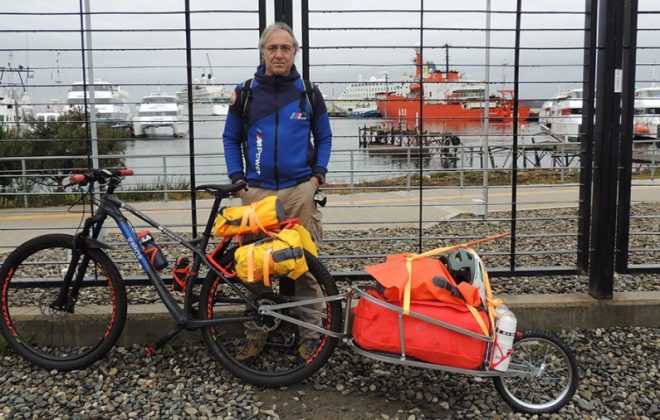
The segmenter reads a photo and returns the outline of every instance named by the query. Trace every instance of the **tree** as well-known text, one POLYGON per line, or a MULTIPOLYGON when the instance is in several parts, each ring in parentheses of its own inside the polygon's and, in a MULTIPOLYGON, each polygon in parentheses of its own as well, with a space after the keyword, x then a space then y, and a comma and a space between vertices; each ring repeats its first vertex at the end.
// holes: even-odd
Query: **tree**
MULTIPOLYGON (((88 168, 88 156, 91 152, 90 142, 87 138, 87 133, 84 113, 78 109, 67 112, 54 121, 40 121, 32 116, 26 116, 22 126, 27 128, 18 133, 0 129, 0 156, 14 158, 26 157, 33 158, 26 161, 26 169, 30 175, 25 179, 22 175, 20 159, 0 160, 0 187, 4 190, 16 190, 29 191, 34 190, 36 185, 50 185, 45 189, 61 190, 64 182, 71 173, 83 171, 88 168)), ((123 154, 126 145, 118 140, 127 137, 126 130, 114 129, 108 124, 98 124, 98 152, 100 156, 123 154)), ((116 167, 125 165, 122 158, 100 158, 101 167, 116 167)))

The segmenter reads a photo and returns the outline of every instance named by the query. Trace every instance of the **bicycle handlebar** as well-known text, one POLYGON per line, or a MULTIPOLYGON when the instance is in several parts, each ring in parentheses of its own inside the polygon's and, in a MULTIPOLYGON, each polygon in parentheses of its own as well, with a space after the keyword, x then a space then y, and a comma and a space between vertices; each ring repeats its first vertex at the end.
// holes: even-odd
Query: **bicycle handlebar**
POLYGON ((113 178, 117 178, 134 175, 134 171, 130 169, 109 170, 107 169, 92 169, 82 174, 75 174, 69 177, 69 184, 66 186, 77 185, 86 185, 90 183, 97 182, 104 185, 109 180, 113 178))

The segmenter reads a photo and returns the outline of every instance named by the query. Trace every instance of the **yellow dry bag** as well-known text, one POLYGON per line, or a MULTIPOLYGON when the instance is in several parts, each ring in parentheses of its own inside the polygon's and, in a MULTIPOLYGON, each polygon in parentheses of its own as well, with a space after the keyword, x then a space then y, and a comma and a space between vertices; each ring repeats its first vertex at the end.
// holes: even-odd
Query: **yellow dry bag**
POLYGON ((218 215, 215 220, 213 234, 216 237, 227 237, 250 233, 256 234, 268 228, 273 226, 286 219, 286 214, 283 206, 280 200, 274 194, 249 205, 224 208, 220 210, 218 215))
POLYGON ((295 280, 308 271, 308 267, 304 255, 304 249, 298 231, 291 229, 284 229, 275 236, 242 246, 237 249, 234 256, 235 267, 238 277, 242 280, 249 283, 263 281, 266 286, 270 286, 270 275, 274 274, 286 276, 295 280))

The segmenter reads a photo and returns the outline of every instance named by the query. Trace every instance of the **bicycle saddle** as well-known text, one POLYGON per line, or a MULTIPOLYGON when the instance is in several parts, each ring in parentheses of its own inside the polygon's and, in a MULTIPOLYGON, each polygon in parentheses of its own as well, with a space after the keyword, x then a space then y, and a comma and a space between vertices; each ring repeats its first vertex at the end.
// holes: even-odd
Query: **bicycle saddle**
POLYGON ((244 181, 239 181, 232 184, 205 184, 194 187, 196 191, 206 191, 217 196, 227 197, 241 190, 247 188, 247 183, 244 181))

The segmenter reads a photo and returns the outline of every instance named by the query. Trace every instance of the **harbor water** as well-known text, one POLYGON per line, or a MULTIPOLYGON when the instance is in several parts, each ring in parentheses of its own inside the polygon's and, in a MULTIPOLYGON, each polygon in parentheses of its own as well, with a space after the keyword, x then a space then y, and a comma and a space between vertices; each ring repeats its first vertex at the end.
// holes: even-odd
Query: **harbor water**
MULTIPOLYGON (((392 153, 381 153, 359 146, 359 131, 360 127, 384 126, 393 124, 383 119, 330 118, 333 135, 333 150, 329 166, 328 183, 351 183, 393 178, 419 172, 420 161, 424 170, 445 170, 447 166, 437 149, 421 159, 405 149, 392 153)), ((152 183, 166 175, 170 182, 180 180, 185 181, 189 179, 191 146, 189 136, 174 138, 169 130, 160 130, 155 132, 149 132, 145 138, 126 140, 126 166, 135 169, 141 183, 152 183)), ((196 108, 194 119, 194 154, 195 172, 197 183, 226 182, 227 178, 221 139, 226 117, 212 115, 196 108)), ((465 169, 481 167, 479 155, 480 146, 484 140, 482 125, 477 124, 449 127, 425 126, 425 131, 436 132, 450 132, 461 139, 460 158, 455 167, 465 169)), ((510 165, 510 151, 513 128, 512 124, 490 124, 486 142, 496 149, 500 146, 505 148, 493 156, 492 163, 498 166, 510 165)), ((550 137, 541 133, 538 123, 524 123, 519 125, 518 144, 534 141, 553 141, 550 137)))

